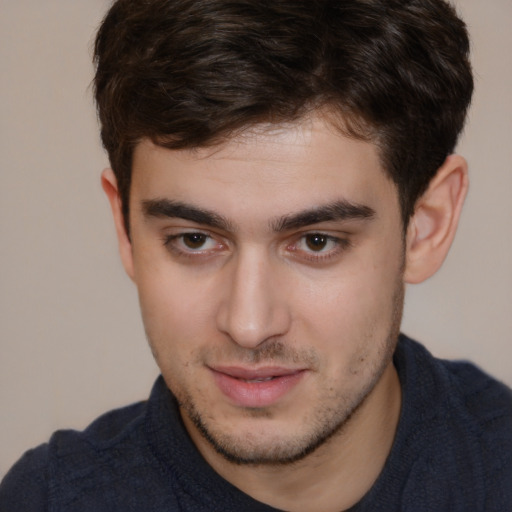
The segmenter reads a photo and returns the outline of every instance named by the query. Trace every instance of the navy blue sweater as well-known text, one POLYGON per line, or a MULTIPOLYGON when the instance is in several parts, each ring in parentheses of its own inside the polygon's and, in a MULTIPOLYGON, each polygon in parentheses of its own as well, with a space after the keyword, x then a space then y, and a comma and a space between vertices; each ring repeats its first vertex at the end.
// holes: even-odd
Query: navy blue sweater
MULTIPOLYGON (((253 500, 217 475, 201 456, 185 432, 175 401, 161 377, 156 382, 148 401, 107 413, 82 432, 58 431, 48 443, 26 453, 7 475, 0 486, 0 512, 127 512, 131 511, 158 512, 186 511, 191 512, 277 512, 273 508, 253 500)), ((393 447, 382 473, 370 491, 352 511, 363 512, 512 512, 512 395, 510 390, 467 363, 446 362, 435 359, 420 345, 402 336, 394 358, 403 390, 403 405, 398 429, 393 447)))

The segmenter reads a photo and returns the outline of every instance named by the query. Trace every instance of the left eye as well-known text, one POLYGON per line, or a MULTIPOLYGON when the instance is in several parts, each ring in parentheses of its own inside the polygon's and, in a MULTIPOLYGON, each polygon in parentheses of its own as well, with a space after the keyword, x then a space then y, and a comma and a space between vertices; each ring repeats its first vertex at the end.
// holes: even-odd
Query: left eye
POLYGON ((323 252, 327 252, 336 248, 339 244, 339 240, 333 237, 320 233, 311 233, 303 236, 297 245, 297 249, 316 253, 323 252))
POLYGON ((210 238, 209 236, 202 233, 187 233, 182 235, 181 236, 183 245, 187 248, 193 250, 202 249, 210 238))

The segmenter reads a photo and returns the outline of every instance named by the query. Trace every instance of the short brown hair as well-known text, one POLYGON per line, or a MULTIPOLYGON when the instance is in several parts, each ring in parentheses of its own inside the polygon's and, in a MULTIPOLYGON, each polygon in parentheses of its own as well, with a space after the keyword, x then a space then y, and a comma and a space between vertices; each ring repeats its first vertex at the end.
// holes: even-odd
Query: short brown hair
POLYGON ((405 225, 413 212, 415 204, 446 157, 453 151, 463 126, 473 89, 466 27, 451 6, 443 0, 116 0, 106 15, 97 34, 94 57, 97 68, 94 85, 103 141, 118 182, 127 229, 132 156, 135 145, 144 137, 170 149, 192 148, 216 144, 243 129, 262 122, 280 123, 296 120, 315 108, 326 108, 343 119, 346 134, 376 143, 379 148, 383 167, 397 185, 405 225))

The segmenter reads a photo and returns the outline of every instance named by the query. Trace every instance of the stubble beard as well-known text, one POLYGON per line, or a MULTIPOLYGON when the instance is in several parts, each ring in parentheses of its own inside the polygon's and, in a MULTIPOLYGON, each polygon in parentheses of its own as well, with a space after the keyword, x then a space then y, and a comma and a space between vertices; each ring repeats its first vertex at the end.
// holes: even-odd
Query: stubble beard
MULTIPOLYGON (((240 439, 225 433, 217 431, 205 420, 205 416, 200 412, 191 396, 186 393, 177 398, 183 414, 187 416, 200 434, 219 455, 229 462, 237 465, 268 466, 281 466, 295 463, 307 457, 334 437, 342 435, 347 426, 375 388, 392 359, 399 335, 405 294, 403 282, 401 278, 396 286, 393 296, 393 306, 388 333, 369 371, 368 377, 358 393, 348 396, 338 393, 329 402, 337 405, 316 410, 316 417, 310 421, 309 429, 305 434, 284 440, 279 438, 272 443, 266 443, 264 447, 257 444, 251 447, 251 439, 240 439)), ((280 341, 273 341, 272 345, 256 349, 253 355, 254 359, 266 359, 262 352, 287 354, 288 350, 280 341)), ((271 411, 246 409, 246 415, 258 418, 271 416, 271 411)))

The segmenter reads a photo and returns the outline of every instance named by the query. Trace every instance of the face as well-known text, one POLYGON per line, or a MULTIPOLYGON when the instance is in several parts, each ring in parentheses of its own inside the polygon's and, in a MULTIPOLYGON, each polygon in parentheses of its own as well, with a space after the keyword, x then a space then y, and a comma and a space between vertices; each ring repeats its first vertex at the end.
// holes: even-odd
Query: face
POLYGON ((213 149, 169 151, 143 140, 135 150, 130 204, 131 252, 124 262, 138 289, 145 329, 161 373, 180 404, 182 418, 193 439, 201 440, 231 461, 256 464, 289 462, 304 457, 341 429, 352 414, 372 394, 391 367, 390 359, 396 343, 403 301, 403 232, 396 188, 383 172, 374 144, 345 138, 319 117, 298 124, 254 129, 213 149))

